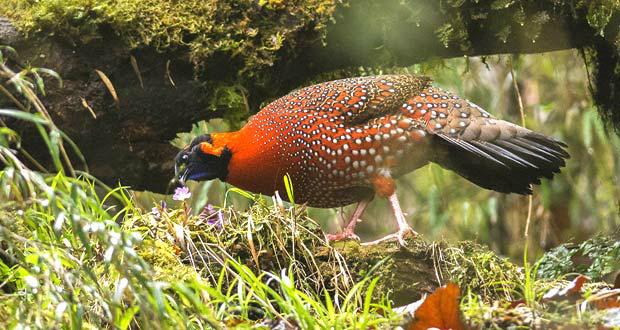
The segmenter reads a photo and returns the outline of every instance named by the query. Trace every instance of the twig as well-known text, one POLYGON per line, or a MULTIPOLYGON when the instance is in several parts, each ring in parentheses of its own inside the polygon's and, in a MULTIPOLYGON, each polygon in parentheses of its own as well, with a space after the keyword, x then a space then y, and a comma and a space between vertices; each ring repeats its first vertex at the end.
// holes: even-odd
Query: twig
MULTIPOLYGON (((519 109, 521 117, 521 126, 526 127, 525 117, 525 113, 522 99, 520 91, 518 87, 513 65, 513 61, 512 59, 514 55, 509 56, 509 64, 513 87, 516 93, 518 101, 519 109)), ((529 230, 531 219, 532 212, 533 196, 529 194, 528 199, 528 211, 526 220, 526 224, 524 232, 524 236, 527 240, 529 234, 529 230)))

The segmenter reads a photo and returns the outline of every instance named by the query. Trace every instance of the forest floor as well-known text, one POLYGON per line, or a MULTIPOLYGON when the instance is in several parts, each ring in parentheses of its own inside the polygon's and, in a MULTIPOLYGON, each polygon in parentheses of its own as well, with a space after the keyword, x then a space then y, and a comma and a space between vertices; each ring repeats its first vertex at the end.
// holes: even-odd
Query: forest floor
POLYGON ((620 290, 617 275, 620 241, 615 237, 598 237, 580 244, 564 245, 551 251, 535 263, 516 264, 473 242, 428 242, 422 237, 409 239, 407 247, 392 243, 364 247, 354 240, 328 244, 319 226, 308 217, 303 207, 285 204, 277 199, 253 198, 253 205, 245 211, 207 206, 196 216, 182 200, 174 207, 158 204, 149 211, 135 207, 124 189, 111 190, 106 199, 99 200, 91 182, 59 175, 35 184, 50 188, 51 198, 40 199, 29 205, 3 202, 0 217, 0 240, 4 248, 0 265, 1 294, 0 323, 8 328, 19 326, 89 328, 111 327, 124 328, 265 328, 296 329, 331 328, 338 329, 391 328, 399 326, 407 329, 526 328, 567 329, 620 327, 620 290))

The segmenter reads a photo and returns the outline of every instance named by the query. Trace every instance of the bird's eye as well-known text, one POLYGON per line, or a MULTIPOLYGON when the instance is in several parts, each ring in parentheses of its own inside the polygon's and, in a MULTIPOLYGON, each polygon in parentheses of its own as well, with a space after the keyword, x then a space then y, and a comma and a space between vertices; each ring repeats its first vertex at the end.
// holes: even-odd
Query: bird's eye
POLYGON ((187 154, 183 154, 185 155, 182 155, 181 159, 183 160, 181 161, 187 161, 189 157, 187 154))

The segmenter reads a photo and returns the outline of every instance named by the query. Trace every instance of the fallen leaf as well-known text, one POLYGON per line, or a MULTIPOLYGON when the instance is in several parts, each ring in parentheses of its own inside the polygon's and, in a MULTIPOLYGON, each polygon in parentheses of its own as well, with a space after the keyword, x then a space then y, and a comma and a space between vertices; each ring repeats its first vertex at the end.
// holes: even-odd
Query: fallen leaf
POLYGON ((445 286, 439 288, 425 299, 423 303, 414 311, 414 319, 406 329, 413 330, 439 329, 444 330, 461 330, 465 329, 460 317, 459 302, 460 291, 457 285, 450 283, 445 286))
POLYGON ((594 307, 600 310, 605 309, 620 308, 620 289, 612 289, 610 290, 602 290, 598 292, 593 294, 589 298, 588 296, 588 301, 592 303, 594 307))
MULTIPOLYGON (((547 292, 542 298, 542 302, 557 301, 567 299, 577 299, 581 298, 581 289, 583 285, 589 278, 583 275, 578 275, 575 279, 568 284, 564 286, 560 286, 554 287, 547 292)), ((522 300, 511 301, 508 307, 510 309, 526 304, 525 300, 521 299, 522 300)))
POLYGON ((548 300, 553 300, 567 298, 581 293, 581 289, 583 285, 589 278, 583 275, 579 275, 571 282, 567 285, 563 287, 555 287, 549 290, 543 297, 543 301, 548 300))

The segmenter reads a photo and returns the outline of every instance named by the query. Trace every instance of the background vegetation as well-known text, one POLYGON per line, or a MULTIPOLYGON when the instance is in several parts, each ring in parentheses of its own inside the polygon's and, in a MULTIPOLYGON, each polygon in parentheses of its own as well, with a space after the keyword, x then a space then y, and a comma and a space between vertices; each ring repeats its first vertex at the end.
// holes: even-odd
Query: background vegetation
MULTIPOLYGON (((568 324, 577 328, 620 323, 595 308, 590 299, 614 281, 618 268, 620 226, 620 140, 601 121, 591 98, 592 83, 583 58, 591 60, 594 54, 573 50, 536 55, 472 57, 428 60, 415 66, 395 67, 399 61, 388 36, 398 36, 382 13, 382 28, 390 31, 370 61, 378 65, 348 68, 297 78, 295 87, 278 78, 276 85, 268 83, 280 73, 288 55, 305 48, 300 43, 326 40, 327 26, 340 2, 316 1, 173 1, 7 0, 0 3, 0 14, 10 16, 20 29, 32 35, 49 34, 82 50, 114 39, 123 45, 113 51, 133 60, 125 69, 142 80, 142 73, 156 72, 172 95, 179 93, 166 64, 166 72, 139 70, 133 50, 153 49, 165 55, 187 56, 193 67, 189 75, 212 84, 203 88, 209 96, 203 113, 224 114, 223 119, 197 123, 190 133, 182 133, 172 142, 177 148, 186 145, 196 134, 238 128, 252 111, 291 88, 344 76, 404 72, 431 75, 439 86, 463 95, 501 118, 520 123, 519 94, 524 106, 525 126, 567 142, 571 156, 566 168, 552 180, 537 187, 530 208, 527 197, 490 193, 432 164, 399 180, 399 194, 408 219, 424 239, 411 242, 407 253, 390 244, 377 249, 361 249, 355 242, 331 247, 324 241, 321 229, 337 231, 343 214, 353 211, 308 209, 284 204, 278 198, 256 197, 217 181, 191 185, 191 199, 131 190, 128 186, 107 186, 89 173, 85 157, 71 138, 58 127, 45 101, 62 78, 53 71, 17 61, 13 49, 0 47, 0 325, 7 328, 388 328, 408 324, 407 314, 393 305, 406 303, 450 280, 461 287, 460 305, 466 321, 475 326, 504 328, 509 325, 536 327, 568 324), (593 280, 584 287, 585 301, 553 304, 542 296, 575 273, 587 274, 593 280), (33 156, 19 133, 27 127, 37 134, 35 148, 43 150, 48 161, 33 156), (233 62, 231 71, 217 71, 222 63, 233 62), (531 223, 528 234, 524 233, 529 210, 531 223), (248 80, 259 92, 245 90, 248 80)), ((568 9, 585 12, 588 26, 601 39, 613 32, 617 1, 554 1, 551 8, 536 8, 536 2, 490 1, 488 10, 467 11, 468 1, 440 1, 446 21, 430 38, 464 53, 476 48, 465 31, 475 30, 482 17, 509 17, 499 23, 492 39, 509 43, 516 34, 540 43, 551 15, 568 9)), ((357 230, 366 241, 396 230, 384 201, 375 200, 357 230)), ((91 111, 118 126, 124 122, 94 106, 91 111)), ((422 10, 405 12, 412 21, 425 24, 422 10)), ((352 55, 357 38, 347 38, 345 54, 352 55)), ((69 77, 89 76, 71 66, 69 77)), ((82 89, 77 84, 69 92, 76 100, 82 89)), ((108 83, 93 89, 99 93, 111 89, 108 83)), ((119 89, 122 101, 134 94, 119 89)), ((138 126, 135 120, 118 131, 138 126)))

